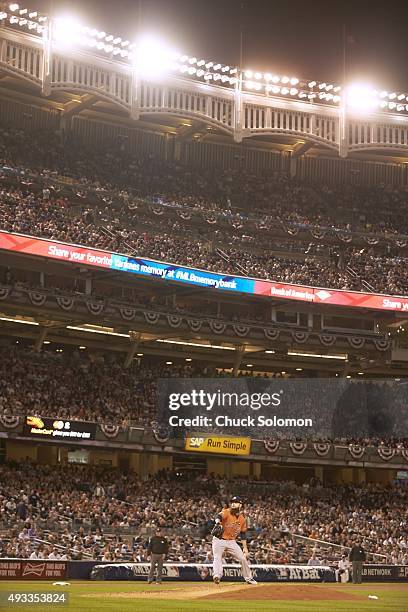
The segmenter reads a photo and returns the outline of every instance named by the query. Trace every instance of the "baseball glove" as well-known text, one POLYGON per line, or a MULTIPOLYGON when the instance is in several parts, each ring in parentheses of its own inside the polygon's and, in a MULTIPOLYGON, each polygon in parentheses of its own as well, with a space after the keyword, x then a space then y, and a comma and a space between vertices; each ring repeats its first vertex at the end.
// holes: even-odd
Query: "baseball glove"
POLYGON ((211 532, 211 535, 217 538, 221 538, 223 533, 223 528, 221 524, 222 523, 216 523, 211 532))

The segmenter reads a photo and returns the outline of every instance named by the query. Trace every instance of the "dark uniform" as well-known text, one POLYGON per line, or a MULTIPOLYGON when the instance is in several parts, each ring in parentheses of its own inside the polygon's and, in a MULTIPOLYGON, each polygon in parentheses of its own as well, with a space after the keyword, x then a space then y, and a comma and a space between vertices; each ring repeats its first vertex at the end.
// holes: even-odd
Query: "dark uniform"
POLYGON ((151 584, 154 580, 155 571, 157 565, 157 572, 156 583, 160 585, 162 578, 162 569, 165 556, 168 552, 169 546, 167 539, 163 536, 160 528, 155 530, 155 535, 151 537, 148 543, 147 551, 150 556, 150 570, 148 579, 148 583, 151 584))
POLYGON ((364 550, 361 544, 355 544, 351 549, 349 556, 349 560, 352 564, 352 580, 354 584, 362 584, 362 573, 363 563, 366 559, 366 555, 364 550))

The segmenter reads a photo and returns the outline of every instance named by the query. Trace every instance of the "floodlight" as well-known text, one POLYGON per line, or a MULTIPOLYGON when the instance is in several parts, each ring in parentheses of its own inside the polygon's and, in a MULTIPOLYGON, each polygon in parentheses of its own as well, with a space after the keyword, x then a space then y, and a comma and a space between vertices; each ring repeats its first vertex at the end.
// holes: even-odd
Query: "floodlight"
POLYGON ((403 100, 405 98, 405 94, 400 94, 397 96, 398 100, 403 100))
POLYGON ((136 44, 135 62, 140 73, 146 76, 154 77, 158 77, 170 68, 171 51, 164 42, 152 36, 145 36, 136 44))
POLYGON ((298 89, 293 87, 290 90, 290 95, 294 96, 297 95, 298 91, 298 89))
POLYGON ((284 84, 288 83, 290 79, 288 78, 290 77, 284 76, 283 76, 281 80, 284 84))
POLYGON ((309 87, 312 88, 316 86, 316 81, 310 81, 308 84, 309 87))
POLYGON ((9 5, 9 10, 13 12, 19 10, 19 5, 17 3, 13 3, 9 5))
POLYGON ((272 79, 272 75, 269 73, 265 73, 264 76, 264 80, 267 81, 271 81, 272 79))
POLYGON ((396 98, 396 94, 394 91, 393 93, 389 93, 388 95, 389 99, 393 99, 396 98))
POLYGON ((250 70, 246 70, 245 73, 245 77, 248 78, 252 78, 253 76, 253 72, 250 70))
POLYGON ((281 94, 283 95, 287 95, 289 93, 289 89, 287 87, 283 87, 281 90, 281 94))
POLYGON ((294 77, 293 76, 290 80, 291 85, 293 85, 293 86, 298 84, 299 83, 299 79, 294 77))
POLYGON ((253 89, 258 91, 262 88, 262 84, 258 82, 250 81, 246 81, 246 85, 248 89, 253 89))
POLYGON ((368 111, 376 107, 378 104, 377 98, 375 90, 371 87, 364 85, 352 85, 347 90, 347 102, 348 106, 352 107, 357 110, 364 111, 368 111))
POLYGON ((78 41, 81 27, 79 23, 75 19, 71 17, 59 17, 55 19, 55 24, 53 30, 53 36, 56 42, 60 45, 65 47, 69 47, 75 45, 78 41))
POLYGON ((260 80, 262 77, 262 73, 258 72, 257 71, 254 75, 255 79, 260 80))

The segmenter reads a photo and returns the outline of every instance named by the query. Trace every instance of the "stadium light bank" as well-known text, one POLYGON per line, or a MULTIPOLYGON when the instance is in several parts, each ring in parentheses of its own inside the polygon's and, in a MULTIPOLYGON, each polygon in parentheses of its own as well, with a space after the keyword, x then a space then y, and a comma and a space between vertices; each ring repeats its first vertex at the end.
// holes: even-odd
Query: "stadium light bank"
POLYGON ((142 77, 154 80, 167 75, 175 75, 201 82, 261 95, 287 98, 306 102, 339 106, 345 103, 347 108, 357 113, 379 111, 390 111, 400 113, 408 113, 408 94, 381 90, 364 85, 349 85, 344 92, 339 84, 308 79, 301 79, 297 77, 234 67, 217 62, 183 54, 173 49, 162 40, 151 35, 143 34, 136 43, 114 34, 83 25, 75 16, 63 15, 51 18, 35 10, 20 7, 18 3, 10 3, 5 9, 0 11, 0 24, 26 31, 33 35, 43 36, 44 44, 51 42, 59 49, 81 48, 91 52, 104 55, 113 60, 130 63, 142 77))

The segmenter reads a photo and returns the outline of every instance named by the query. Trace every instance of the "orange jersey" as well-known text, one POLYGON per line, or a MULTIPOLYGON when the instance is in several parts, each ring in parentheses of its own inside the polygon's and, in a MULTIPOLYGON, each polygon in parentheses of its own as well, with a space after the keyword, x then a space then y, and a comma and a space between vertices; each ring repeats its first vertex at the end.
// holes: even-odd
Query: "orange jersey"
POLYGON ((223 509, 220 513, 221 519, 221 523, 224 531, 223 532, 222 538, 226 540, 234 540, 238 537, 241 532, 247 532, 247 525, 245 517, 241 513, 237 516, 233 515, 229 509, 223 509))

